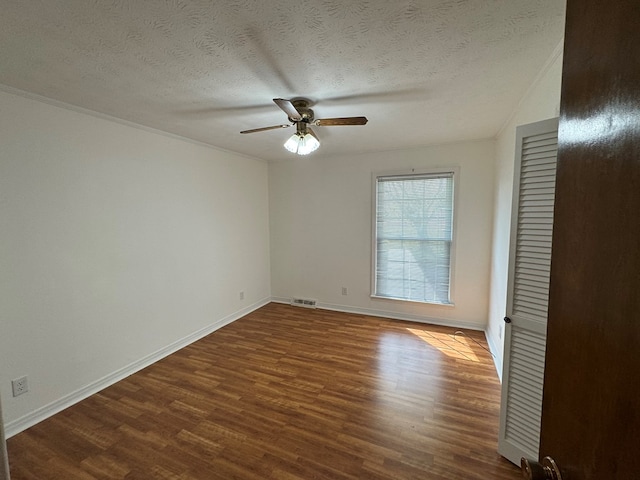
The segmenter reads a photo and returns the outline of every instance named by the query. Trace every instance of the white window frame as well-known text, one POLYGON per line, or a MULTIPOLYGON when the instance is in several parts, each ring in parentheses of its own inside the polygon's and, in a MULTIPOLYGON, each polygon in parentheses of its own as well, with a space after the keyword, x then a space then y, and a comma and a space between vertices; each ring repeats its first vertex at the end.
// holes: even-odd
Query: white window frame
POLYGON ((458 195, 460 180, 460 167, 456 166, 444 167, 420 169, 415 168, 404 170, 400 170, 380 172, 374 172, 372 175, 372 236, 371 259, 371 289, 370 298, 378 300, 385 300, 434 305, 448 307, 454 307, 455 288, 455 269, 457 220, 458 200, 458 195), (453 173, 453 203, 452 236, 450 255, 449 286, 449 303, 417 300, 376 295, 376 283, 377 277, 376 273, 377 267, 377 216, 378 202, 377 187, 378 179, 382 177, 391 177, 396 176, 401 177, 427 175, 437 175, 444 173, 453 173))

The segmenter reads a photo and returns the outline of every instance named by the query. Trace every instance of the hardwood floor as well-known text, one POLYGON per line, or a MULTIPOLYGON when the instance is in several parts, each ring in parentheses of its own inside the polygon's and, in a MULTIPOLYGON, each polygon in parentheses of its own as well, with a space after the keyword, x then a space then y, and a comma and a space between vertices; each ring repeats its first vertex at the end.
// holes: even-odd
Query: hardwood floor
MULTIPOLYGON (((349 314, 299 308, 272 303, 8 440, 12 480, 173 479, 307 480, 312 479, 521 479, 520 470, 496 454, 500 388, 489 354, 463 335, 453 336, 455 329, 349 314)), ((467 331, 468 336, 485 345, 483 333, 467 331)))

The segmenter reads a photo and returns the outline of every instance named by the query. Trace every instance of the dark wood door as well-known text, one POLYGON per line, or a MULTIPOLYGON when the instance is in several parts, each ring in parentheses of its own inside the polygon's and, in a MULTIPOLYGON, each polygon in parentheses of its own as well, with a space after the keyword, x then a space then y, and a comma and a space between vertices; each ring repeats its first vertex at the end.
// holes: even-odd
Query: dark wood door
POLYGON ((640 478, 640 329, 640 3, 636 0, 568 0, 560 120, 556 193, 540 455, 553 457, 560 467, 564 480, 640 478))

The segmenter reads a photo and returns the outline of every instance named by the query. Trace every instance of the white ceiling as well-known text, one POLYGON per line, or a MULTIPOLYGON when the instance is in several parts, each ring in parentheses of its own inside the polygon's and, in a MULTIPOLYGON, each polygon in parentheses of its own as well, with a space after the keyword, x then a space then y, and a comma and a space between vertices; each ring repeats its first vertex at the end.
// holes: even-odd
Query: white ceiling
POLYGON ((565 0, 103 0, 2 0, 0 4, 0 83, 18 89, 237 152, 274 161, 291 156, 282 146, 294 128, 239 135, 240 130, 287 123, 286 116, 270 99, 304 97, 313 100, 316 118, 366 115, 370 122, 365 126, 314 127, 322 146, 313 156, 394 149, 495 136, 563 37, 565 0))

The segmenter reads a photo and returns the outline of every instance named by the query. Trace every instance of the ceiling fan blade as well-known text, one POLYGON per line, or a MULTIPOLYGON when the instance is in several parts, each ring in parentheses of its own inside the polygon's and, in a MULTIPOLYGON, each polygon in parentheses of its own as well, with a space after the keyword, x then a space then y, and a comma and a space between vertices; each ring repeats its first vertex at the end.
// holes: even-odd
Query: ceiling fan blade
POLYGON ((324 119, 318 119, 313 122, 316 126, 326 126, 349 125, 365 125, 368 121, 367 117, 362 116, 357 117, 330 118, 324 119))
POLYGON ((302 120, 302 116, 294 106, 290 100, 277 98, 272 100, 288 115, 286 116, 293 121, 298 121, 302 120))
POLYGON ((292 125, 290 124, 283 124, 279 125, 276 125, 272 126, 253 129, 241 131, 240 133, 242 134, 253 133, 270 130, 282 128, 286 128, 292 125))

